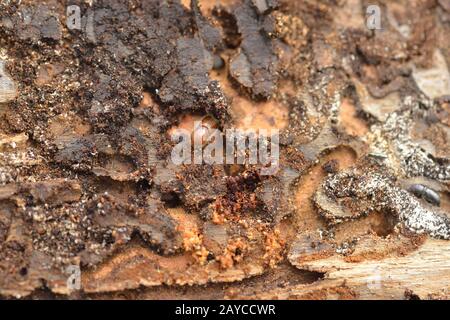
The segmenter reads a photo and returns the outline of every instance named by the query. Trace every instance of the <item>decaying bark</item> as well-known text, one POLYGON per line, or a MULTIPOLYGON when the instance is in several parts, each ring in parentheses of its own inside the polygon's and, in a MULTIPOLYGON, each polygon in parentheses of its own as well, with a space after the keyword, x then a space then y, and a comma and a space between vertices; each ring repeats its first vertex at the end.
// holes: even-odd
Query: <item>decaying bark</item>
POLYGON ((0 297, 24 298, 69 297, 81 298, 306 299, 450 299, 450 41, 450 6, 448 1, 375 1, 381 10, 382 30, 368 30, 365 19, 366 0, 327 1, 267 0, 188 1, 174 0, 23 1, 13 0, 0 3, 0 297), (170 156, 175 144, 170 135, 178 129, 200 135, 203 149, 213 128, 223 132, 230 129, 279 130, 280 154, 278 170, 272 175, 261 175, 262 164, 174 164, 170 156), (67 27, 67 5, 77 5, 81 12, 79 29, 67 27), (68 284, 69 266, 81 270, 81 288, 75 289, 68 284))

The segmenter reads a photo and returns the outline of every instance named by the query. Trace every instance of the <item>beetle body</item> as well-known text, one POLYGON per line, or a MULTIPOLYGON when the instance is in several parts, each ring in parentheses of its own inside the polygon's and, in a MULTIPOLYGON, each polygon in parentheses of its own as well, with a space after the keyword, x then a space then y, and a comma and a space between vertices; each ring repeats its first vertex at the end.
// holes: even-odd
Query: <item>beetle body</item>
POLYGON ((435 191, 421 184, 413 184, 407 189, 411 192, 418 197, 425 199, 428 202, 434 205, 439 206, 440 206, 440 198, 439 194, 435 191))

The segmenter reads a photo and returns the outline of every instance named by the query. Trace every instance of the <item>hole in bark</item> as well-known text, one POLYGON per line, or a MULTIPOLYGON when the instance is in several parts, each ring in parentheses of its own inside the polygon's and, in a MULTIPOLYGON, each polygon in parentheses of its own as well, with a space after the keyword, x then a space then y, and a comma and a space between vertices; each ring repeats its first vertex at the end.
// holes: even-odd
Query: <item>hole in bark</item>
POLYGON ((161 199, 165 204, 167 208, 173 208, 180 207, 182 204, 182 202, 178 194, 174 192, 169 192, 161 195, 161 199))

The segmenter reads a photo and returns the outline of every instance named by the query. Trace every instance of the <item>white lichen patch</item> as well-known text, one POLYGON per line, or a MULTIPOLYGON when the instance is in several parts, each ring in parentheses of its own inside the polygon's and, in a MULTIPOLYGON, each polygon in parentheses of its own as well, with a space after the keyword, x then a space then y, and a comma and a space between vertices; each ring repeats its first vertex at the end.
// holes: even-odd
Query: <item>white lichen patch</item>
POLYGON ((353 168, 353 170, 339 173, 331 177, 324 183, 323 188, 330 197, 339 200, 340 198, 351 197, 357 198, 362 206, 372 209, 370 211, 386 212, 395 216, 399 223, 411 231, 420 234, 425 233, 435 238, 450 240, 450 220, 439 208, 425 205, 408 192, 399 188, 386 176, 376 172, 370 172, 362 173, 353 168))
POLYGON ((446 181, 450 180, 450 162, 446 159, 437 159, 429 150, 425 149, 421 143, 412 139, 411 134, 411 130, 414 125, 414 118, 424 118, 423 106, 429 110, 434 107, 432 102, 426 99, 419 101, 410 97, 403 98, 403 106, 401 111, 395 112, 389 115, 385 122, 376 124, 371 127, 371 131, 369 135, 371 142, 371 149, 378 153, 386 155, 389 159, 383 163, 389 166, 400 174, 409 177, 422 176, 437 180, 446 181))

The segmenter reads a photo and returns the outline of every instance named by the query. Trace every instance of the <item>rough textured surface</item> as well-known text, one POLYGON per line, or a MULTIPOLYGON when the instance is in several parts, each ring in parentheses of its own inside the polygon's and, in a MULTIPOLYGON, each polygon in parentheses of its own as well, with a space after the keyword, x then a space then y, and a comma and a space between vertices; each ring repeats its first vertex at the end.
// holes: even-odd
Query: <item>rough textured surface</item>
POLYGON ((0 2, 0 298, 74 298, 163 299, 167 298, 228 299, 268 298, 313 299, 410 298, 449 299, 450 197, 450 42, 450 9, 447 0, 375 1, 381 8, 383 30, 367 30, 364 16, 367 0, 319 1, 270 0, 188 1, 101 0, 97 1, 11 0, 0 2), (260 176, 260 165, 173 165, 170 156, 174 143, 169 135, 178 128, 194 132, 194 121, 201 121, 204 136, 212 129, 280 129, 280 160, 278 172, 271 176, 260 176), (81 6, 81 30, 66 27, 66 4, 81 6), (81 267, 81 290, 71 290, 67 285, 67 266, 81 267), (428 188, 439 201, 430 201, 412 188, 416 184, 428 188))

